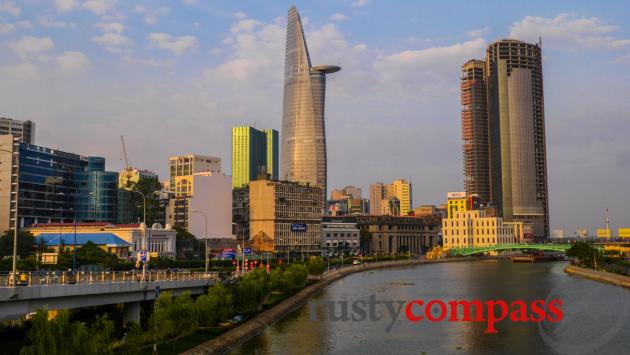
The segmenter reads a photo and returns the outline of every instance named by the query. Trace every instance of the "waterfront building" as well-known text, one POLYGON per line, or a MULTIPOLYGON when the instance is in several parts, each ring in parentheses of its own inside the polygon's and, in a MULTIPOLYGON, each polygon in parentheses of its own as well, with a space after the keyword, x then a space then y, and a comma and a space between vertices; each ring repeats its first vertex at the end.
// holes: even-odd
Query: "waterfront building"
POLYGON ((483 202, 491 202, 505 221, 520 221, 529 222, 533 225, 535 237, 548 238, 550 234, 549 225, 546 148, 541 44, 532 44, 510 39, 503 39, 490 44, 487 48, 485 61, 471 60, 462 66, 461 92, 462 104, 462 127, 465 186, 468 194, 478 194, 483 202), (490 199, 486 200, 488 183, 490 187, 490 199))
POLYGON ((188 230, 189 204, 190 196, 194 190, 193 179, 193 175, 197 173, 203 173, 207 172, 216 173, 221 173, 221 159, 217 157, 189 154, 169 158, 169 166, 170 176, 169 187, 174 199, 169 204, 169 209, 167 212, 167 220, 173 222, 173 226, 188 230))
POLYGON ((79 247, 90 241, 107 251, 116 254, 122 258, 133 256, 138 251, 148 249, 152 257, 165 257, 174 258, 176 250, 176 231, 169 225, 163 226, 157 223, 153 224, 149 229, 144 223, 126 224, 117 224, 98 222, 92 223, 63 223, 52 223, 36 224, 26 229, 34 235, 39 240, 44 240, 46 245, 58 250, 60 244, 64 246, 65 251, 73 251, 75 231, 77 235, 77 246, 79 247))
POLYGON ((490 246, 500 244, 509 244, 518 242, 514 236, 514 226, 504 223, 502 217, 487 216, 484 210, 476 209, 478 210, 460 210, 454 211, 450 217, 442 220, 442 225, 443 245, 445 249, 460 247, 471 247, 490 246))
POLYGON ((105 171, 105 159, 100 157, 88 157, 21 142, 19 137, 11 135, 0 135, 0 177, 0 230, 4 231, 14 227, 16 223, 16 201, 19 207, 17 225, 21 228, 38 223, 82 221, 89 221, 115 223, 117 218, 118 173, 105 171))
POLYGON ((258 130, 256 128, 247 126, 236 126, 232 128, 232 187, 234 188, 243 186, 256 178, 257 174, 264 172, 269 173, 273 178, 278 179, 279 152, 278 145, 278 132, 272 129, 258 130))
POLYGON ((10 118, 0 117, 0 135, 12 135, 17 136, 20 140, 22 142, 30 144, 34 144, 35 138, 35 123, 29 120, 25 121, 16 120, 10 118))
POLYGON ((322 254, 330 256, 341 254, 342 250, 346 255, 354 254, 360 251, 360 231, 355 222, 350 222, 336 221, 328 217, 323 217, 322 224, 322 254))
POLYGON ((249 238, 267 241, 268 247, 279 253, 300 253, 304 255, 321 255, 321 214, 323 209, 322 188, 306 183, 287 181, 270 180, 268 174, 260 174, 257 180, 250 182, 248 190, 249 212, 249 238))
POLYGON ((339 71, 341 67, 326 65, 312 66, 299 13, 293 5, 289 10, 287 24, 285 61, 281 160, 281 179, 308 183, 320 187, 322 193, 320 205, 323 209, 327 193, 327 160, 324 109, 325 101, 326 75, 339 71))

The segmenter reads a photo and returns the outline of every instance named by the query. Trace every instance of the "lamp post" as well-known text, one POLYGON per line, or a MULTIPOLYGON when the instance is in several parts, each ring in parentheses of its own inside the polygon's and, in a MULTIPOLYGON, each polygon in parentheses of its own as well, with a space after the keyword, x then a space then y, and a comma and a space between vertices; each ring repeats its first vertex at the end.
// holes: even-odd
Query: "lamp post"
POLYGON ((12 269, 10 281, 10 286, 15 287, 16 271, 17 246, 17 242, 18 216, 19 192, 19 151, 17 152, 1 149, 1 151, 9 153, 13 156, 14 153, 17 157, 16 158, 16 190, 15 213, 15 222, 13 232, 14 232, 13 239, 13 248, 12 265, 12 269))
POLYGON ((208 274, 209 263, 208 246, 208 237, 207 232, 208 234, 207 225, 207 215, 205 212, 193 209, 189 210, 193 213, 198 213, 203 215, 204 216, 205 224, 205 270, 206 277, 208 274))
MULTIPOLYGON (((146 230, 147 229, 146 220, 146 199, 145 195, 141 192, 136 190, 128 190, 137 193, 141 195, 143 199, 143 221, 144 225, 143 236, 143 244, 147 251, 147 256, 149 252, 148 247, 148 242, 146 230)), ((142 280, 144 280, 146 275, 146 262, 147 261, 143 262, 143 267, 142 280)))

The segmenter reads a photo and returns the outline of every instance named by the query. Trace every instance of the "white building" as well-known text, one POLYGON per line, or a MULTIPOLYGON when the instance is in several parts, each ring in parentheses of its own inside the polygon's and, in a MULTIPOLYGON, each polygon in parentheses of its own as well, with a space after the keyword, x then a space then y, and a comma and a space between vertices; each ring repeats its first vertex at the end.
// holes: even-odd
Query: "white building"
POLYGON ((211 172, 193 174, 192 179, 192 189, 188 209, 189 232, 193 234, 198 238, 206 238, 205 216, 207 216, 207 238, 233 238, 232 231, 232 188, 231 177, 220 173, 211 172))
POLYGON ((322 221, 321 225, 322 227, 322 252, 326 255, 330 255, 337 252, 342 248, 350 252, 356 252, 360 250, 360 231, 356 223, 346 222, 334 222, 322 221))
POLYGON ((565 237, 565 233, 564 229, 554 229, 553 231, 552 229, 551 238, 554 239, 564 239, 565 237))

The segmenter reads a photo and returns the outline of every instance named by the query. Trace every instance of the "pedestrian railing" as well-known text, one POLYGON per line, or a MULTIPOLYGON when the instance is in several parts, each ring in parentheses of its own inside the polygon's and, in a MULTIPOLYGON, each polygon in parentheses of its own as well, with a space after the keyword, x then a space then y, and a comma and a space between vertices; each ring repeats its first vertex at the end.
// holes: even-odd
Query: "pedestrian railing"
MULTIPOLYGON (((219 275, 215 272, 196 272, 184 270, 175 271, 171 270, 153 270, 144 272, 141 270, 131 270, 133 271, 87 272, 80 271, 75 273, 71 272, 20 272, 15 279, 15 286, 29 287, 34 286, 59 285, 110 283, 149 282, 158 281, 178 281, 201 280, 209 280, 216 279, 219 275)), ((0 287, 11 287, 14 279, 10 273, 0 275, 0 287)))

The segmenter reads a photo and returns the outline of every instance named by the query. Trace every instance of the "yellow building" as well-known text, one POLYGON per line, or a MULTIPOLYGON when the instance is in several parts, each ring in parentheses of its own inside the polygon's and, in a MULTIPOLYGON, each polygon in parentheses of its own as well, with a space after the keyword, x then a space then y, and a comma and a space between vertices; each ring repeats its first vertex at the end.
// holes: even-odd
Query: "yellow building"
POLYGON ((611 238, 611 230, 609 229, 603 228, 599 228, 601 229, 597 229, 596 234, 597 237, 600 238, 611 238))
POLYGON ((412 211, 412 184, 406 180, 402 179, 398 179, 389 184, 384 184, 381 182, 371 185, 370 186, 370 213, 374 215, 385 214, 389 209, 387 204, 393 196, 400 202, 400 209, 397 215, 406 216, 412 211))
POLYGON ((442 220, 443 244, 444 248, 489 246, 500 244, 508 244, 517 242, 514 236, 514 226, 504 223, 502 218, 498 217, 487 217, 484 210, 467 210, 465 211, 453 211, 452 216, 442 220))
POLYGON ((447 195, 447 218, 453 218, 454 212, 461 211, 467 211, 479 208, 479 199, 478 195, 474 194, 470 195, 465 192, 449 192, 447 195))
POLYGON ((249 182, 249 238, 258 242, 261 238, 266 239, 266 244, 270 244, 268 239, 271 238, 274 250, 278 252, 297 252, 314 255, 321 255, 321 234, 322 188, 315 186, 297 182, 280 181, 260 179, 249 182))

